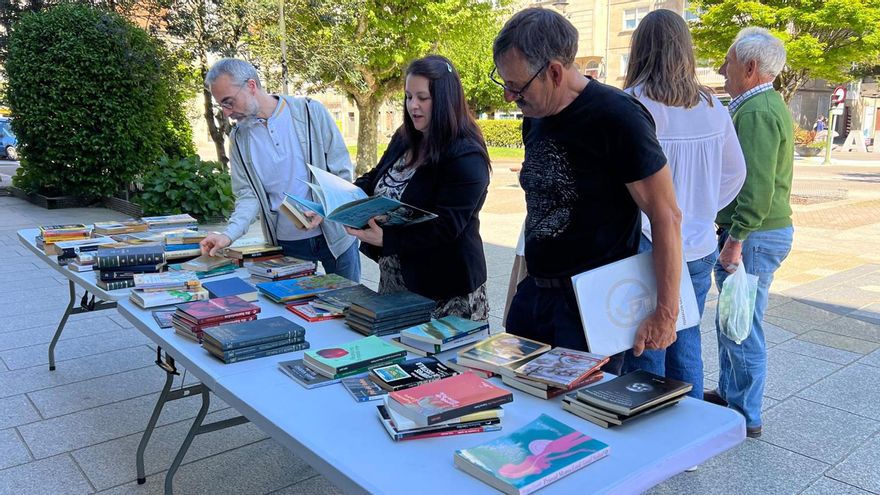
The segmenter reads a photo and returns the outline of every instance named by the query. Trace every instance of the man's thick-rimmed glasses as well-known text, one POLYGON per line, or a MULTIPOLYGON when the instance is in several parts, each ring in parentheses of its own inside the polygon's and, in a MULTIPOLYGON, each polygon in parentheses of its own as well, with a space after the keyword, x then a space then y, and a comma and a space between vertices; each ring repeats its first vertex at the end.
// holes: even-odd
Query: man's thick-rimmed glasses
POLYGON ((497 67, 493 67, 493 69, 489 75, 490 79, 504 90, 513 94, 515 98, 514 101, 518 101, 524 99, 524 94, 535 79, 546 69, 549 64, 549 61, 541 66, 541 68, 526 82, 524 86, 518 90, 514 90, 501 81, 496 78, 497 67))

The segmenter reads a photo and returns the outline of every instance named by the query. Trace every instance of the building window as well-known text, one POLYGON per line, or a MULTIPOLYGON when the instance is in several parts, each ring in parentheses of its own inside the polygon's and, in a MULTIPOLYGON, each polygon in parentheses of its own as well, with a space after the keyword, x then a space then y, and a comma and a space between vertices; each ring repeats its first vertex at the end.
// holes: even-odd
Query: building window
POLYGON ((701 7, 697 7, 693 6, 691 0, 685 0, 684 4, 683 15, 684 20, 688 22, 697 21, 700 17, 704 11, 701 7))
POLYGON ((623 20, 623 25, 622 30, 626 31, 633 30, 637 27, 642 18, 647 15, 649 10, 646 6, 634 9, 628 9, 624 11, 623 20))
POLYGON ((626 76, 628 67, 629 59, 630 58, 629 54, 625 54, 627 55, 621 55, 620 59, 621 63, 620 75, 622 77, 626 76))

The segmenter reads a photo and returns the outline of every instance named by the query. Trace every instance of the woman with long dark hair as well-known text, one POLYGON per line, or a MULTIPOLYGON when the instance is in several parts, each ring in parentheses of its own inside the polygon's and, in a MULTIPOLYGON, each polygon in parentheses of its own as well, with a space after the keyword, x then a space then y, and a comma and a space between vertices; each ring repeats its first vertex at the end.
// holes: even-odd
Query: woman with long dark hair
MULTIPOLYGON (((686 23, 678 13, 661 9, 650 13, 642 19, 632 37, 631 50, 624 89, 638 99, 650 112, 655 122, 657 137, 671 167, 677 203, 682 213, 682 231, 683 251, 701 315, 711 283, 711 272, 718 254, 714 222, 718 212, 735 198, 745 179, 746 170, 744 157, 728 111, 708 88, 701 85, 697 79, 692 39, 686 23)), ((638 358, 627 352, 624 370, 641 369, 694 384, 691 396, 703 398, 703 375, 700 328, 698 324, 678 332, 676 342, 664 350, 647 350, 638 358)), ((649 249, 651 232, 647 217, 643 215, 643 249, 649 249)))
POLYGON ((487 270, 479 228, 479 214, 487 195, 490 167, 485 140, 467 108, 459 76, 448 59, 432 55, 411 62, 406 72, 404 111, 404 123, 395 134, 377 166, 354 182, 369 195, 381 194, 436 214, 438 218, 407 226, 383 226, 374 219, 362 230, 346 229, 361 240, 361 251, 380 265, 379 293, 389 293, 406 289, 438 301, 433 317, 455 315, 476 320, 488 319, 488 305, 486 289, 487 270))

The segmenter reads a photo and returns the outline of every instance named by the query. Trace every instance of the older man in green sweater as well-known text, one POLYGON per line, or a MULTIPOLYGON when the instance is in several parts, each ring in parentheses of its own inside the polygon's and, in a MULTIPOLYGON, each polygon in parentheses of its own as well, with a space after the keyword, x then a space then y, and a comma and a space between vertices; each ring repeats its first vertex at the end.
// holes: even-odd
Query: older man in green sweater
POLYGON ((725 78, 725 88, 733 98, 729 108, 747 164, 747 175, 745 183, 736 199, 718 214, 720 256, 715 267, 716 283, 720 290, 727 276, 740 267, 759 278, 758 288, 750 335, 739 344, 718 332, 720 371, 717 391, 706 391, 706 400, 726 404, 744 414, 748 437, 759 437, 762 430, 761 410, 766 372, 766 348, 762 322, 774 274, 791 250, 793 234, 791 217, 790 194, 793 171, 793 124, 789 110, 782 98, 773 88, 772 83, 785 64, 786 55, 783 43, 763 28, 746 28, 740 32, 728 52, 720 71, 725 78))

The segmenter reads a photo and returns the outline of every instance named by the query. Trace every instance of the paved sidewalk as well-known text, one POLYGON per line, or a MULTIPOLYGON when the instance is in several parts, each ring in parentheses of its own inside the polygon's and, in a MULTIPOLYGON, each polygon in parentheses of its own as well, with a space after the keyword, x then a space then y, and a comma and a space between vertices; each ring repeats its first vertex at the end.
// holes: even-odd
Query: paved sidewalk
MULTIPOLYGON (((704 464, 697 472, 682 474, 653 489, 650 493, 880 494, 880 328, 880 185, 880 163, 823 167, 804 162, 796 168, 795 247, 775 281, 768 315, 769 377, 766 391, 764 435, 704 464)), ((135 484, 134 452, 165 375, 152 364, 155 353, 150 342, 113 311, 72 316, 57 348, 58 370, 48 372, 46 349, 67 301, 67 280, 35 259, 18 241, 14 231, 40 224, 120 219, 122 214, 98 208, 47 211, 11 197, 0 196, 0 405, 0 494, 161 493, 164 473, 199 406, 198 398, 184 399, 168 405, 146 454, 148 482, 140 486, 135 484)), ((326 480, 251 424, 197 437, 174 481, 178 493, 314 494, 338 492, 326 480)), ((513 251, 523 218, 524 202, 515 176, 503 163, 495 164, 490 195, 481 217, 487 259, 492 325, 500 325, 513 251)), ((710 319, 717 295, 712 294, 704 321, 704 357, 710 386, 717 377, 716 341, 710 319)), ((236 412, 215 398, 210 416, 217 420, 236 412)), ((378 281, 374 263, 364 260, 364 279, 369 286, 378 281)))

